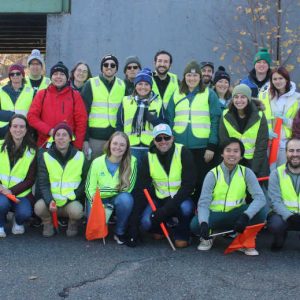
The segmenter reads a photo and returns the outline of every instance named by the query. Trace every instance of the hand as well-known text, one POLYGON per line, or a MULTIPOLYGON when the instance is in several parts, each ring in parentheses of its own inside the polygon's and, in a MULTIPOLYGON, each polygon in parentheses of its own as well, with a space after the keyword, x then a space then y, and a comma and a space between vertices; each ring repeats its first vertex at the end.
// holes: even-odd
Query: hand
POLYGON ((206 240, 210 239, 209 238, 209 228, 207 223, 206 222, 202 222, 200 226, 200 237, 206 240))
POLYGON ((89 148, 90 150, 89 142, 88 141, 84 141, 82 150, 83 150, 84 153, 87 158, 89 155, 89 148))
POLYGON ((57 210, 56 202, 53 200, 52 200, 49 205, 49 208, 50 212, 56 212, 57 210))
POLYGON ((288 118, 282 113, 274 113, 274 117, 277 118, 283 119, 282 120, 285 125, 288 125, 289 118, 288 118))
POLYGON ((212 160, 214 156, 214 152, 210 150, 206 150, 204 154, 204 159, 206 163, 208 163, 212 160))
POLYGON ((238 232, 239 233, 243 233, 243 232, 249 223, 249 217, 244 213, 242 214, 241 215, 236 222, 235 226, 234 227, 234 231, 238 232))
POLYGON ((287 220, 288 223, 291 228, 292 226, 292 229, 296 230, 300 230, 300 215, 298 214, 294 214, 290 216, 287 220))
POLYGON ((49 132, 48 134, 49 136, 53 136, 54 129, 52 128, 49 132))
POLYGON ((4 187, 2 187, 1 193, 4 195, 12 194, 11 190, 8 189, 4 187))
POLYGON ((150 217, 152 225, 155 227, 159 226, 159 224, 163 222, 166 216, 165 216, 164 212, 160 209, 157 210, 153 212, 152 213, 150 217))
POLYGON ((271 140, 277 138, 278 138, 278 134, 273 131, 274 130, 269 130, 269 139, 271 140))

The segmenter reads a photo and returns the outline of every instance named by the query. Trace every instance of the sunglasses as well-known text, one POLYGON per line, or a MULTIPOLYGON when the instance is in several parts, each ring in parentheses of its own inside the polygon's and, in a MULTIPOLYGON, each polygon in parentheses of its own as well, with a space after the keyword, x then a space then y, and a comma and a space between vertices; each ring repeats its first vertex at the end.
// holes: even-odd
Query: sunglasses
POLYGON ((114 63, 105 63, 102 65, 106 68, 111 67, 111 68, 115 68, 116 66, 116 64, 114 63))
POLYGON ((161 142, 162 140, 167 141, 171 140, 171 136, 156 136, 155 139, 156 142, 161 142))
POLYGON ((127 66, 127 70, 132 70, 132 69, 136 70, 140 67, 136 66, 127 66))
POLYGON ((13 73, 9 73, 9 77, 21 76, 21 72, 15 72, 13 73))

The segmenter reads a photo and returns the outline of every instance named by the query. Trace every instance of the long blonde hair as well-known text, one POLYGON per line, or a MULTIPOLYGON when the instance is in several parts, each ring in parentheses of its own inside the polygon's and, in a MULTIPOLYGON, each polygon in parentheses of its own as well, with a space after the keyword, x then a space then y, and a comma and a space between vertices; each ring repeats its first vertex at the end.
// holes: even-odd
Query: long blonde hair
POLYGON ((103 152, 107 155, 108 159, 111 155, 111 151, 110 149, 111 143, 114 137, 119 136, 123 137, 126 141, 127 146, 120 163, 119 170, 119 183, 116 188, 117 188, 119 192, 123 191, 124 190, 130 186, 130 178, 132 170, 131 169, 131 159, 130 144, 128 136, 123 132, 117 131, 111 135, 109 139, 105 144, 103 148, 103 152))

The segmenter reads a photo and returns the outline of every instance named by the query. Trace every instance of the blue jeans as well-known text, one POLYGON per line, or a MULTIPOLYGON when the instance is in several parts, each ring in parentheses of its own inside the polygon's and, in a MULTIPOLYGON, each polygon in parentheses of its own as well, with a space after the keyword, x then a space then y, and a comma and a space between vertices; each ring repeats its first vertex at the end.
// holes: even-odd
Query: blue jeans
POLYGON ((18 198, 21 202, 17 204, 11 201, 5 196, 1 194, 0 195, 0 227, 4 227, 7 213, 11 210, 15 212, 15 218, 17 225, 21 225, 32 216, 32 207, 30 201, 25 197, 20 197, 18 198))
MULTIPOLYGON (((129 217, 132 211, 133 205, 133 198, 131 194, 127 192, 122 192, 117 195, 113 197, 102 199, 103 204, 108 204, 108 203, 113 205, 115 209, 116 218, 117 218, 115 229, 115 233, 118 235, 124 235, 126 231, 128 220, 129 217)), ((91 206, 90 208, 90 203, 91 202, 87 201, 87 214, 89 217, 91 206)))
MULTIPOLYGON (((174 239, 177 240, 184 240, 188 241, 189 240, 190 232, 189 227, 191 219, 194 213, 194 204, 192 200, 188 198, 181 203, 179 211, 175 214, 169 217, 177 217, 179 222, 177 226, 174 229, 174 239)), ((150 217, 152 213, 152 210, 149 204, 145 209, 142 215, 141 220, 141 226, 144 231, 149 231, 153 229, 154 230, 158 228, 152 228, 152 225, 150 217)), ((160 201, 154 200, 155 204, 157 208, 161 207, 163 203, 160 201)))

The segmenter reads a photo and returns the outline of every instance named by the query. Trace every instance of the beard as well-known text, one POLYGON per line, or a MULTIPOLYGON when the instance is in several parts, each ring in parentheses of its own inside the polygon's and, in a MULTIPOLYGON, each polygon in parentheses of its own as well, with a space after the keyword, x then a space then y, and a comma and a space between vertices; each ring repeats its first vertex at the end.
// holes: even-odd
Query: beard
POLYGON ((168 73, 169 69, 170 68, 168 68, 160 67, 156 69, 156 73, 160 75, 166 75, 168 73), (165 70, 161 71, 163 69, 162 68, 165 70))
POLYGON ((205 84, 209 84, 211 81, 212 77, 210 76, 203 76, 203 83, 205 84))
POLYGON ((288 159, 287 161, 290 166, 291 167, 295 169, 298 168, 300 168, 300 161, 298 162, 293 163, 292 160, 293 159, 288 159))

